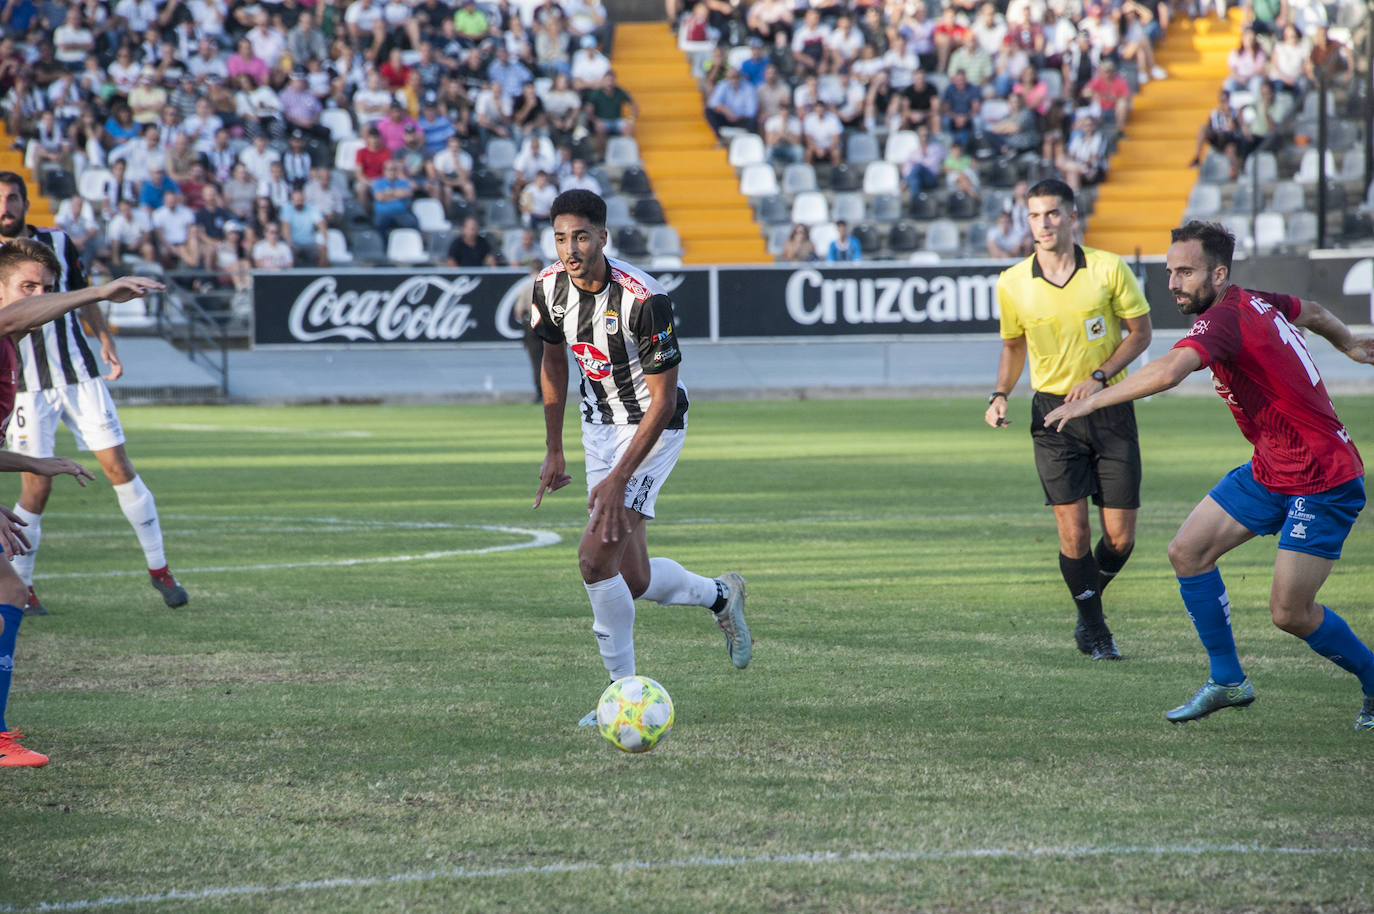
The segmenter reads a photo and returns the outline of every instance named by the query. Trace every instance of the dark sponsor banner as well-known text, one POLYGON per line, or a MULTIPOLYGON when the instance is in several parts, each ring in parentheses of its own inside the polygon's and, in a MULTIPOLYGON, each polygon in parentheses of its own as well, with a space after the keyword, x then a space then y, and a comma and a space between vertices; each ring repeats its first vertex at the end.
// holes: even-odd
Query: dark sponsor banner
MULTIPOLYGON (((527 271, 493 269, 454 271, 349 270, 331 272, 300 270, 254 274, 255 346, 421 346, 496 342, 521 339, 523 330, 514 317, 517 300, 533 288, 527 271)), ((709 335, 709 271, 673 271, 658 274, 674 301, 680 337, 709 335)))
MULTIPOLYGON (((676 332, 681 338, 808 337, 887 334, 997 333, 996 279, 1011 262, 971 261, 923 265, 882 265, 839 267, 822 265, 686 268, 651 271, 674 301, 676 332), (711 320, 712 281, 718 289, 718 319, 714 333, 711 320)), ((516 299, 529 293, 529 274, 513 269, 405 271, 401 270, 290 271, 254 274, 256 346, 423 346, 520 340, 523 331, 514 318, 516 299)), ((1320 302, 1348 324, 1372 323, 1370 290, 1374 283, 1374 267, 1369 258, 1325 252, 1308 257, 1278 256, 1236 261, 1232 281, 1249 288, 1285 293, 1320 302)), ((1162 257, 1127 260, 1142 282, 1155 328, 1184 330, 1193 322, 1179 313, 1169 289, 1162 257)))
POLYGON ((736 336, 829 336, 863 334, 996 332, 999 326, 994 287, 1002 267, 996 264, 917 266, 824 267, 808 265, 787 268, 723 269, 719 270, 719 325, 721 339, 736 336))

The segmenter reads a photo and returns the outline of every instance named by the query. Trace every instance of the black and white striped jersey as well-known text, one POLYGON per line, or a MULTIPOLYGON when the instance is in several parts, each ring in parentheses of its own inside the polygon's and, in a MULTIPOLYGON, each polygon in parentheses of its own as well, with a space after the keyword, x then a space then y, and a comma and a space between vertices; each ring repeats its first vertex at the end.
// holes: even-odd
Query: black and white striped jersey
MULTIPOLYGON (((82 330, 78 311, 67 313, 24 336, 19 343, 21 370, 18 387, 20 391, 50 389, 78 383, 100 376, 98 363, 82 330)), ((88 282, 79 259, 79 250, 63 231, 28 226, 29 237, 52 248, 62 266, 61 274, 57 279, 57 291, 72 291, 87 288, 88 282)))
MULTIPOLYGON (((535 284, 530 324, 538 336, 549 343, 567 342, 579 367, 583 422, 596 425, 637 425, 652 401, 643 376, 668 370, 681 362, 681 353, 672 324, 673 310, 666 292, 656 280, 628 263, 607 257, 608 281, 600 291, 590 292, 574 287, 560 260, 543 269, 535 284)), ((667 427, 673 429, 686 428, 687 389, 679 382, 675 412, 667 427)))

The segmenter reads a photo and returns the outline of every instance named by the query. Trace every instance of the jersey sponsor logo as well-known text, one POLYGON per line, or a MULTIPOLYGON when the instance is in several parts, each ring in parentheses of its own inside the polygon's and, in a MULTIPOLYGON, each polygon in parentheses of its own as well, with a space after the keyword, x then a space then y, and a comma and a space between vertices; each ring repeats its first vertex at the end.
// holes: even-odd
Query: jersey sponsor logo
POLYGON ((299 294, 289 309, 288 328, 296 342, 312 342, 333 339, 369 342, 398 340, 457 340, 477 325, 471 316, 472 308, 461 299, 481 285, 479 277, 462 276, 451 279, 433 275, 409 276, 390 290, 337 291, 337 277, 327 276, 314 280, 299 294))
POLYGON ((658 351, 653 358, 653 364, 658 365, 678 355, 678 351, 671 347, 658 351))
POLYGON ((1200 335, 1206 333, 1209 328, 1209 321, 1205 320, 1197 320, 1189 331, 1187 336, 1191 337, 1200 335))
POLYGON ((655 333, 650 338, 650 344, 657 344, 670 339, 673 334, 673 327, 671 323, 663 330, 655 333))
POLYGON ((587 378, 591 380, 600 381, 610 376, 612 367, 609 357, 593 344, 584 342, 573 343, 571 349, 587 378))
POLYGON ((604 316, 605 329, 608 334, 616 334, 618 331, 618 322, 619 316, 616 311, 607 309, 604 316))
POLYGON ((1107 334, 1106 320, 1100 315, 1087 318, 1084 323, 1086 337, 1089 341, 1104 338, 1107 334))
POLYGON ((1293 500, 1287 517, 1294 519, 1295 521, 1310 522, 1316 519, 1315 515, 1305 511, 1305 499, 1302 497, 1298 497, 1293 500))

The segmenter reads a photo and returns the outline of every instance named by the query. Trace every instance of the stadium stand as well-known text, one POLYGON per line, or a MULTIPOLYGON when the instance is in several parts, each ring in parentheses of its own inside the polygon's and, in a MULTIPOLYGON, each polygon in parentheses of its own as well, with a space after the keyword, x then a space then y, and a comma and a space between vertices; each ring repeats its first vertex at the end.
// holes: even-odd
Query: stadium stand
POLYGON ((134 33, 118 4, 96 0, 80 8, 88 51, 66 68, 39 58, 58 26, 43 3, 4 64, 0 167, 28 173, 35 196, 30 219, 41 224, 94 220, 86 257, 97 276, 151 263, 198 284, 235 290, 267 220, 310 222, 307 211, 288 209, 291 184, 301 184, 328 228, 320 242, 331 264, 441 262, 456 225, 474 215, 499 251, 524 226, 546 237, 532 188, 534 172, 548 171, 554 187, 587 186, 604 194, 618 251, 692 263, 755 261, 778 255, 794 221, 811 226, 817 252, 842 219, 870 259, 905 259, 924 247, 943 256, 978 255, 1013 186, 1062 173, 1078 186, 1088 242, 1124 252, 1157 249, 1181 215, 1224 216, 1260 252, 1369 240, 1373 210, 1363 147, 1369 95, 1367 9, 1353 0, 1283 5, 1295 22, 1253 22, 1249 6, 1216 17, 1161 5, 1013 2, 984 10, 957 3, 953 26, 933 33, 941 2, 918 20, 907 3, 882 5, 854 46, 834 26, 842 3, 823 13, 817 28, 750 23, 747 4, 709 7, 705 21, 611 23, 598 0, 577 5, 478 2, 485 30, 467 35, 445 27, 454 3, 376 5, 393 28, 357 29, 348 20, 363 8, 346 0, 329 5, 318 28, 329 54, 296 26, 300 5, 205 2, 175 6, 153 35, 134 33), (152 163, 161 163, 198 215, 194 243, 173 252, 154 227, 155 194, 140 217, 117 219, 119 197, 139 198, 152 163), (758 98, 757 131, 725 127, 718 138, 705 120, 706 92, 736 67, 758 98), (376 184, 387 159, 398 161, 411 196, 385 221, 374 212, 376 184), (204 213, 202 188, 215 183, 241 234, 225 241, 226 212, 204 213), (617 119, 593 95, 604 83, 627 91, 617 119), (1317 150, 1321 79, 1328 85, 1325 155, 1317 150), (1327 221, 1316 214, 1318 173, 1325 170, 1327 221), (245 59, 235 49, 251 28, 258 39, 245 59), (324 170, 323 184, 307 184, 313 166, 324 170), (961 90, 956 69, 975 79, 961 90), (90 207, 60 206, 78 196, 90 207), (1187 151, 1202 150, 1192 171, 1187 151))

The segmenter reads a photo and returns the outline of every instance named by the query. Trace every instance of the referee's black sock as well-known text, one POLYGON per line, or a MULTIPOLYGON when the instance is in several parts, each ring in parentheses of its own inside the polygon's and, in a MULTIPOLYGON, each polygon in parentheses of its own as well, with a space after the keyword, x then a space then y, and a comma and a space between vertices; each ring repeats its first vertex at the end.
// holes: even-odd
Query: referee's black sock
POLYGON ((1079 618, 1091 631, 1105 625, 1100 591, 1098 587, 1099 571, 1097 561, 1091 553, 1087 554, 1080 558, 1071 558, 1061 553, 1059 557, 1061 573, 1077 606, 1079 618))
POLYGON ((1102 593, 1124 566, 1131 554, 1134 546, 1133 542, 1122 552, 1118 552, 1111 548, 1104 539, 1099 540, 1093 553, 1098 566, 1098 592, 1102 593))

